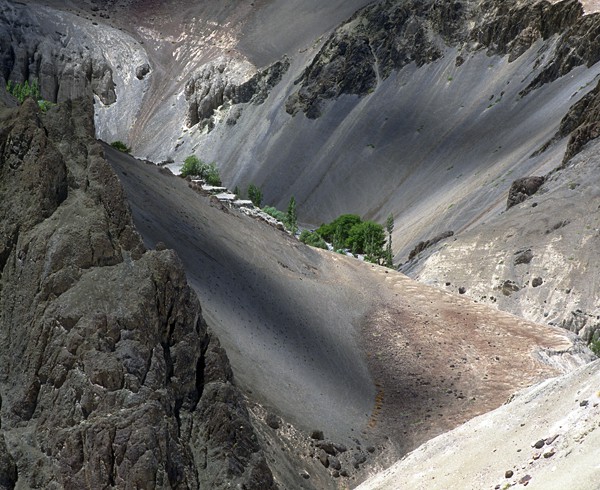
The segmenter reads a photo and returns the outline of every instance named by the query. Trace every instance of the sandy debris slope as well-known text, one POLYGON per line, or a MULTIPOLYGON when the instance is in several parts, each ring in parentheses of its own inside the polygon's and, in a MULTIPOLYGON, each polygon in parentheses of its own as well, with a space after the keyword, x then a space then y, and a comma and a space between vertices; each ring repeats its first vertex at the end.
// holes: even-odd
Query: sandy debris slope
POLYGON ((528 488, 550 489, 596 489, 600 488, 600 375, 600 359, 561 377, 548 380, 519 393, 508 403, 424 444, 389 469, 377 475, 357 488, 362 490, 385 489, 485 489, 504 488, 514 485, 518 488, 527 483, 528 488))

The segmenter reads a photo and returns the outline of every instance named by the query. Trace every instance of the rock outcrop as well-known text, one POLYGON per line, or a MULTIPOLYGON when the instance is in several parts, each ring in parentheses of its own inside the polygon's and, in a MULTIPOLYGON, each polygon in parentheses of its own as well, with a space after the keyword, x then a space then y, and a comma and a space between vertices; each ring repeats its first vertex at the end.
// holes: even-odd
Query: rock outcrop
POLYGON ((1 397, 0 483, 7 487, 49 488, 52 484, 61 488, 219 488, 239 485, 244 488, 275 488, 272 476, 259 447, 242 396, 234 386, 226 354, 206 326, 197 297, 188 286, 182 267, 174 251, 146 251, 132 223, 122 190, 95 139, 91 103, 66 101, 42 115, 33 101, 27 100, 19 109, 0 109, 0 390, 1 397))
MULTIPOLYGON (((188 103, 187 126, 191 127, 198 124, 211 130, 215 125, 214 114, 222 106, 228 108, 233 105, 247 103, 260 104, 264 102, 270 91, 281 79, 289 67, 289 59, 286 57, 249 77, 252 67, 247 64, 236 62, 232 60, 219 60, 206 65, 187 82, 185 89, 185 96, 188 103)), ((240 115, 239 111, 227 120, 227 124, 234 125, 240 115)))
POLYGON ((113 104, 116 100, 115 84, 113 80, 113 71, 105 57, 99 53, 91 39, 85 39, 68 32, 60 32, 42 24, 40 20, 25 5, 3 1, 0 5, 0 75, 6 79, 21 83, 25 81, 38 81, 43 99, 53 102, 59 102, 80 97, 97 95, 104 105, 113 104))
POLYGON ((524 201, 529 197, 535 194, 543 184, 545 181, 545 177, 535 176, 519 178, 513 182, 509 190, 509 194, 507 200, 507 209, 508 209, 524 201))
POLYGON ((450 2, 438 0, 400 2, 396 0, 389 0, 366 7, 357 13, 333 33, 298 81, 299 88, 288 100, 286 110, 293 115, 302 110, 311 119, 321 115, 323 101, 345 94, 363 96, 373 91, 381 79, 387 78, 393 70, 398 70, 411 63, 421 66, 441 58, 450 46, 460 51, 455 64, 461 65, 470 52, 484 49, 490 54, 508 55, 511 62, 523 55, 537 40, 558 37, 550 53, 542 53, 537 61, 541 69, 520 95, 524 96, 533 90, 568 73, 574 68, 582 65, 591 66, 600 59, 600 52, 595 41, 600 25, 599 16, 584 16, 583 6, 576 0, 554 3, 536 0, 523 2, 513 1, 487 0, 479 3, 457 0, 450 2))

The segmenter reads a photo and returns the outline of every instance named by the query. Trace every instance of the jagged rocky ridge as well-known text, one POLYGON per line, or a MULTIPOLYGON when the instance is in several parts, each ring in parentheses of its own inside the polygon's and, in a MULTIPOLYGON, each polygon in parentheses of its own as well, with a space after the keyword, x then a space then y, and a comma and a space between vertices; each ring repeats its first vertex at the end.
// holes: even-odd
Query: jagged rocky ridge
MULTIPOLYGON (((187 126, 191 127, 200 123, 201 128, 208 127, 209 131, 215 127, 214 116, 215 112, 223 105, 227 108, 233 105, 247 103, 262 104, 268 95, 271 88, 280 82, 283 75, 289 67, 290 61, 285 56, 283 59, 256 73, 249 78, 244 71, 252 71, 251 67, 244 67, 240 69, 239 63, 235 63, 231 60, 223 60, 209 63, 191 77, 185 87, 185 95, 188 102, 187 126)), ((226 121, 228 125, 235 125, 240 115, 240 110, 231 112, 226 121)))
POLYGON ((122 190, 95 139, 91 103, 66 101, 43 115, 32 100, 28 100, 19 108, 0 110, 0 356, 3 360, 0 372, 1 413, 0 482, 5 487, 56 488, 218 488, 239 485, 243 488, 274 488, 273 478, 259 447, 242 396, 234 386, 227 356, 205 324, 197 297, 187 285, 183 268, 174 252, 167 250, 146 251, 132 223, 122 190))
MULTIPOLYGON (((366 95, 374 90, 379 80, 387 78, 393 70, 398 70, 411 63, 421 66, 439 59, 451 45, 465 54, 484 49, 490 54, 508 55, 511 62, 520 57, 539 39, 547 40, 553 36, 558 36, 551 53, 541 53, 538 62, 543 68, 521 93, 523 97, 533 90, 568 73, 574 68, 581 65, 591 66, 600 59, 600 52, 595 41, 600 31, 600 18, 596 15, 584 16, 583 8, 577 0, 552 3, 544 1, 510 2, 494 0, 479 2, 434 0, 425 2, 417 1, 401 2, 390 0, 365 7, 331 35, 319 53, 297 82, 301 86, 288 100, 286 109, 291 115, 303 110, 310 119, 320 117, 324 100, 338 97, 343 94, 366 95)), ((455 58, 457 66, 464 62, 463 54, 455 58)))

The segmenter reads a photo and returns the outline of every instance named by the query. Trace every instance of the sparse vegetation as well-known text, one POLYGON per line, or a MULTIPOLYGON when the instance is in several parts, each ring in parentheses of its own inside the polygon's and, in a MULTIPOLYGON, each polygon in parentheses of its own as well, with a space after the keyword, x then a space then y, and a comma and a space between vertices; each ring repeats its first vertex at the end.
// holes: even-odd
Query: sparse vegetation
POLYGON ((272 206, 266 206, 262 208, 262 211, 285 224, 286 224, 287 218, 286 214, 276 208, 272 206))
POLYGON ((189 155, 184 161, 184 163, 181 169, 181 177, 196 176, 204 180, 208 185, 219 186, 222 184, 219 172, 215 163, 207 164, 201 160, 195 155, 189 155))
POLYGON ((392 240, 392 234, 394 227, 394 218, 391 212, 386 221, 386 230, 388 234, 386 249, 385 256, 385 265, 389 268, 394 268, 393 263, 392 240))
POLYGON ((263 194, 262 190, 255 185, 254 184, 250 184, 247 190, 247 195, 249 200, 250 199, 255 206, 260 208, 263 200, 263 194))
POLYGON ((20 104, 22 104, 26 98, 30 97, 35 100, 42 111, 45 112, 55 105, 54 103, 47 101, 42 98, 38 82, 35 80, 30 84, 27 80, 23 83, 8 81, 6 85, 6 91, 17 99, 20 104))
POLYGON ((596 330, 589 345, 590 350, 597 356, 600 357, 600 330, 596 330))
POLYGON ((130 153, 131 150, 126 144, 119 140, 112 142, 110 146, 122 152, 126 153, 130 153))

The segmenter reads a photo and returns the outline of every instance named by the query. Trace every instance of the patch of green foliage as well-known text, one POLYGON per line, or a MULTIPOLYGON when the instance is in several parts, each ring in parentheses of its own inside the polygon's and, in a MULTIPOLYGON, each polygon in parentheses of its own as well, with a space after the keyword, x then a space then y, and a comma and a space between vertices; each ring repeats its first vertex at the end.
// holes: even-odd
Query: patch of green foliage
POLYGON ((596 330, 589 345, 590 350, 597 356, 600 357, 600 330, 596 330))
POLYGON ((298 230, 297 218, 296 203, 295 198, 292 196, 290 199, 286 215, 286 227, 290 230, 292 234, 296 234, 298 230))
POLYGON ((286 224, 287 219, 287 215, 281 211, 274 207, 270 206, 266 206, 262 208, 262 211, 285 224, 286 224))
POLYGON ((326 243, 323 239, 318 233, 307 230, 303 230, 301 233, 299 238, 301 242, 314 247, 323 249, 327 250, 328 248, 326 243))
MULTIPOLYGON (((287 211, 287 213, 285 213, 272 206, 266 206, 262 208, 262 211, 266 213, 284 224, 286 228, 294 235, 297 233, 298 229, 297 219, 296 206, 295 198, 293 196, 290 200, 287 211)), ((249 196, 250 198, 250 191, 249 196)))
POLYGON ((349 236, 346 242, 346 247, 350 249, 355 254, 364 254, 367 261, 377 263, 383 258, 384 254, 385 235, 383 226, 371 221, 364 221, 352 227, 350 231, 349 236))
POLYGON ((8 81, 6 85, 6 91, 17 99, 20 104, 22 104, 26 98, 30 97, 34 99, 42 111, 45 112, 55 105, 54 103, 47 101, 42 98, 37 80, 35 80, 30 84, 27 80, 23 83, 8 81))
POLYGON ((340 216, 330 223, 322 225, 316 231, 323 239, 331 243, 335 251, 339 251, 345 249, 351 250, 353 254, 363 254, 367 261, 375 263, 389 263, 388 257, 391 253, 391 242, 386 255, 384 248, 386 241, 385 234, 383 226, 371 221, 363 221, 358 215, 350 214, 346 214, 340 216))
POLYGON ((220 186, 222 183, 218 169, 215 163, 208 164, 202 161, 195 155, 190 155, 185 160, 180 172, 182 177, 195 176, 205 180, 208 185, 216 186, 220 186))
POLYGON ((330 223, 321 225, 316 231, 323 239, 333 244, 334 249, 337 250, 346 247, 346 242, 349 236, 350 231, 352 227, 362 222, 360 216, 352 214, 345 214, 340 216, 330 223))
POLYGON ((385 254, 384 258, 385 260, 385 266, 389 268, 394 268, 393 262, 392 241, 392 234, 394 227, 394 219, 393 214, 390 214, 386 221, 386 230, 388 235, 385 254))
POLYGON ((122 152, 126 153, 130 153, 131 150, 126 144, 119 140, 118 140, 111 143, 111 147, 112 147, 122 152))
POLYGON ((254 184, 250 184, 247 190, 247 195, 248 197, 256 207, 260 208, 263 200, 263 194, 262 190, 255 185, 254 184))

